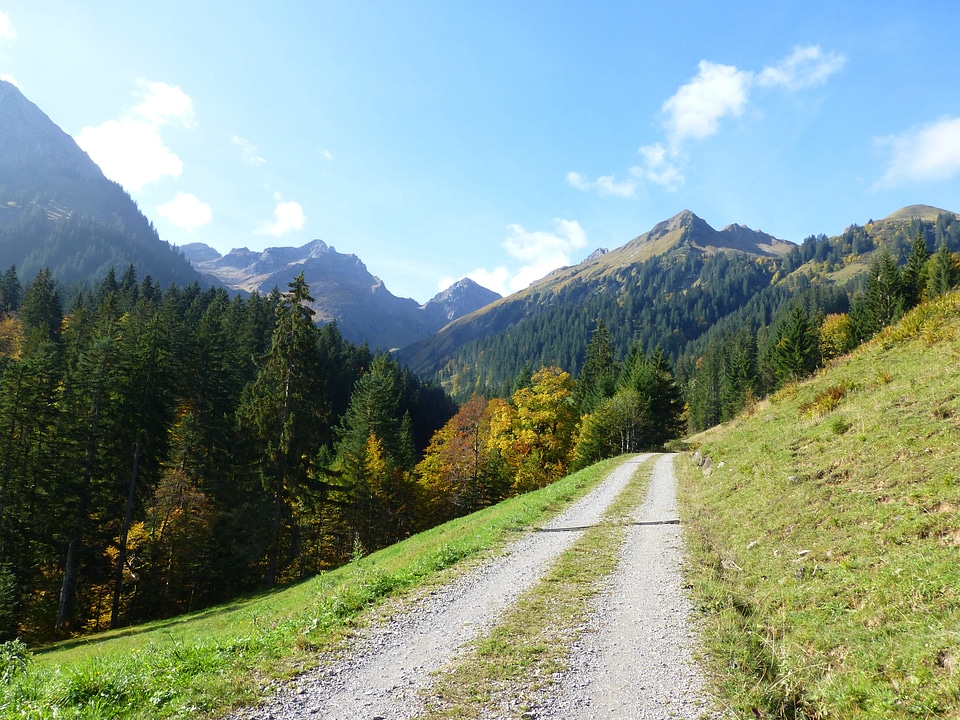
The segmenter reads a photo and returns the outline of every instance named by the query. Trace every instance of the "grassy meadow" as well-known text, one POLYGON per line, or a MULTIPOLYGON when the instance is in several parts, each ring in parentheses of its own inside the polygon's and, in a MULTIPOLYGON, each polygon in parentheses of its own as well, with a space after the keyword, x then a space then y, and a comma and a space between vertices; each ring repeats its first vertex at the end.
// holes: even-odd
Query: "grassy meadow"
POLYGON ((108 718, 192 718, 217 716, 236 706, 255 703, 281 681, 315 664, 317 651, 336 647, 364 617, 365 611, 390 598, 397 598, 439 581, 514 538, 518 532, 549 517, 593 488, 621 459, 614 458, 567 477, 542 490, 530 493, 443 525, 366 557, 357 556, 349 565, 294 585, 189 615, 66 642, 50 648, 30 650, 15 642, 0 646, 0 718, 104 720, 108 718))
POLYGON ((705 611, 704 634, 707 659, 723 701, 739 717, 778 718, 960 718, 960 294, 954 293, 919 307, 864 346, 801 384, 789 385, 736 420, 691 439, 711 466, 700 468, 692 461, 677 460, 691 581, 697 602, 705 611))

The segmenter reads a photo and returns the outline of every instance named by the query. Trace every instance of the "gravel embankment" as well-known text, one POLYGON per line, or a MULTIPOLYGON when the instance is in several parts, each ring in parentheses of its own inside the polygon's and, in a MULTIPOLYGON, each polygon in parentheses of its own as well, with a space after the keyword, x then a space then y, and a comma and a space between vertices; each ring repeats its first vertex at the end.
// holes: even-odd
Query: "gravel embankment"
MULTIPOLYGON (((392 619, 362 632, 345 656, 303 676, 260 708, 239 710, 227 717, 233 720, 293 720, 305 718, 324 720, 410 720, 422 710, 421 694, 429 687, 431 673, 452 662, 463 645, 494 625, 501 613, 540 578, 550 563, 580 537, 580 532, 531 533, 508 547, 503 555, 485 563, 409 607, 392 619)), ((583 527, 595 524, 627 483, 637 465, 649 456, 637 456, 619 467, 595 489, 544 527, 551 528, 583 527)))

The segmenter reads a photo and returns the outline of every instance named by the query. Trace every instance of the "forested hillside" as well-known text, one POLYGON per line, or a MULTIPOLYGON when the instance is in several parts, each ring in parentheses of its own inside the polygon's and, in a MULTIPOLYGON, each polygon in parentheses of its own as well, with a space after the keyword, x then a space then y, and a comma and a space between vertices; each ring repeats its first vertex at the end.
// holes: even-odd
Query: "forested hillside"
POLYGON ((0 634, 34 639, 87 632, 201 608, 248 591, 309 576, 446 520, 555 481, 570 469, 607 456, 661 444, 680 433, 682 405, 669 365, 661 355, 634 354, 627 363, 615 364, 601 332, 591 342, 594 372, 577 383, 559 367, 544 367, 519 378, 509 398, 476 399, 457 409, 441 388, 424 383, 394 360, 342 339, 336 324, 315 325, 309 288, 300 274, 283 293, 230 298, 223 289, 161 287, 129 269, 118 281, 111 270, 98 287, 82 292, 65 312, 54 275, 45 269, 23 286, 12 267, 0 277, 0 634))
POLYGON ((851 341, 860 341, 913 305, 927 284, 941 288, 952 281, 944 274, 950 252, 960 250, 960 225, 957 215, 926 206, 910 206, 882 220, 848 227, 839 237, 811 236, 800 245, 785 244, 735 225, 718 233, 690 212, 681 214, 614 252, 555 273, 526 290, 454 322, 438 334, 404 350, 399 356, 424 375, 436 377, 458 399, 475 393, 502 394, 525 365, 557 364, 575 375, 580 372, 591 335, 601 321, 611 335, 613 357, 623 359, 634 346, 648 354, 659 348, 676 367, 690 408, 690 427, 701 429, 734 415, 752 397, 762 397, 782 381, 771 355, 780 338, 780 327, 798 303, 803 305, 816 329, 818 346, 821 325, 828 316, 827 335, 848 320, 856 325, 851 341), (880 312, 880 320, 868 320, 865 315, 866 283, 880 256, 890 256, 881 265, 904 265, 909 275, 890 292, 900 302, 880 312), (936 261, 929 258, 941 247, 946 254, 936 261))

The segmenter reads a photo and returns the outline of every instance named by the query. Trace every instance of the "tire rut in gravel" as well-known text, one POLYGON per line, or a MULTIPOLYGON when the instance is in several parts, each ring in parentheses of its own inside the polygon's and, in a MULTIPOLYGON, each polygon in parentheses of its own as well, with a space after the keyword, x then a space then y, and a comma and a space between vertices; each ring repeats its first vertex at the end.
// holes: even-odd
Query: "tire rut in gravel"
POLYGON ((697 646, 692 620, 693 610, 685 592, 681 575, 682 539, 676 500, 673 455, 665 455, 656 461, 645 500, 635 512, 620 554, 620 564, 598 597, 586 631, 572 649, 569 669, 537 700, 528 716, 541 720, 634 719, 719 717, 705 689, 704 679, 693 657, 697 646))
MULTIPOLYGON (((304 718, 327 720, 410 720, 422 710, 422 693, 429 687, 431 674, 450 663, 463 646, 494 625, 498 616, 524 591, 537 582, 551 562, 578 539, 581 531, 554 533, 529 533, 506 548, 502 555, 484 563, 413 604, 393 619, 361 632, 344 658, 303 676, 261 707, 236 711, 227 717, 233 720, 296 720, 304 718)), ((613 471, 600 485, 545 525, 544 529, 581 528, 595 524, 628 482, 635 470, 649 455, 632 457, 613 471)))

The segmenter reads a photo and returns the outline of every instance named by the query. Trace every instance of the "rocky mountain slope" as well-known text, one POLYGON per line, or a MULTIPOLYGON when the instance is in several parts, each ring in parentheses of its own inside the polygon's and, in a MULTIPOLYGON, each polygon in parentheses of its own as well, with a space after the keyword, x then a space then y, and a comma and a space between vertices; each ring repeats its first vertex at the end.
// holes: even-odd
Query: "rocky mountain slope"
POLYGON ((77 146, 76 142, 13 85, 0 80, 0 269, 15 265, 24 284, 47 265, 60 282, 97 281, 112 266, 120 274, 132 263, 139 277, 149 275, 162 285, 191 283, 201 279, 183 256, 158 236, 155 229, 120 185, 107 179, 96 164, 77 146))
POLYGON ((315 301, 312 306, 319 322, 336 321, 345 337, 355 342, 366 342, 375 348, 390 349, 404 347, 437 331, 452 320, 474 311, 500 298, 498 294, 481 287, 469 279, 461 280, 423 305, 413 300, 394 296, 379 278, 371 274, 356 255, 342 253, 318 239, 300 247, 272 247, 260 252, 237 247, 222 257, 217 251, 202 243, 194 243, 181 248, 198 271, 234 290, 267 294, 275 287, 284 290, 292 278, 303 271, 315 301))

